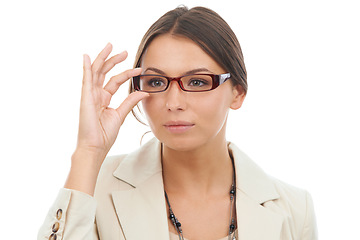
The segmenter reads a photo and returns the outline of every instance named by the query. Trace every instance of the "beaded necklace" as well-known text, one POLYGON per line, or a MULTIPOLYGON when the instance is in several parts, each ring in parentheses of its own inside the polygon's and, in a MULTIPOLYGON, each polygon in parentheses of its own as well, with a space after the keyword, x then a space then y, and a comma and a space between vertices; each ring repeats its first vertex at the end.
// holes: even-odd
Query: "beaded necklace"
MULTIPOLYGON (((230 192, 230 213, 229 228, 229 232, 228 239, 231 240, 236 240, 235 231, 236 226, 235 217, 233 213, 234 212, 235 204, 236 185, 235 182, 235 171, 233 159, 232 158, 233 170, 233 182, 230 189, 229 194, 230 192)), ((166 200, 169 210, 169 218, 173 224, 176 230, 179 237, 179 240, 184 240, 183 233, 180 222, 176 217, 171 207, 170 202, 168 198, 168 196, 165 190, 164 191, 166 200)))

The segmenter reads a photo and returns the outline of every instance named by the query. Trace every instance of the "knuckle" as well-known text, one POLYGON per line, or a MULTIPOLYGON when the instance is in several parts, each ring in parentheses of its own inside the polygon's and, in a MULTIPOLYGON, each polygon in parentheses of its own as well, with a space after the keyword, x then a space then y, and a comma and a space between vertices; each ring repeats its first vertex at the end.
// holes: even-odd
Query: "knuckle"
POLYGON ((95 64, 93 64, 91 69, 93 74, 98 74, 100 70, 99 66, 98 66, 95 64))
POLYGON ((98 75, 99 73, 99 69, 95 68, 93 68, 92 71, 93 74, 98 75))
POLYGON ((105 74, 103 72, 99 72, 98 77, 98 79, 102 80, 101 81, 105 79, 105 74))

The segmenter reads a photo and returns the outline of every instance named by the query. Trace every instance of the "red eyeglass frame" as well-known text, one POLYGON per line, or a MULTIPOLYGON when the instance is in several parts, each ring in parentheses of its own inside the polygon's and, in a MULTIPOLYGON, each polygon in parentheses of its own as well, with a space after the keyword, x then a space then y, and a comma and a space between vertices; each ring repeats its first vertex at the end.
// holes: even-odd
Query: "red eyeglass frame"
POLYGON ((154 93, 163 92, 167 90, 172 80, 173 81, 177 81, 179 85, 179 86, 183 91, 190 92, 203 92, 210 91, 216 88, 220 85, 227 81, 231 76, 231 74, 229 73, 225 73, 223 74, 217 74, 219 75, 213 74, 194 74, 186 75, 178 77, 174 77, 174 78, 166 76, 154 74, 147 74, 135 76, 132 79, 132 85, 134 90, 137 91, 141 91, 145 92, 154 93), (204 90, 186 90, 183 86, 181 79, 182 78, 188 76, 192 76, 195 75, 203 75, 210 76, 212 79, 212 86, 210 89, 204 90), (140 77, 142 77, 143 76, 154 76, 163 77, 167 79, 168 83, 164 90, 158 91, 146 91, 140 90, 140 77))

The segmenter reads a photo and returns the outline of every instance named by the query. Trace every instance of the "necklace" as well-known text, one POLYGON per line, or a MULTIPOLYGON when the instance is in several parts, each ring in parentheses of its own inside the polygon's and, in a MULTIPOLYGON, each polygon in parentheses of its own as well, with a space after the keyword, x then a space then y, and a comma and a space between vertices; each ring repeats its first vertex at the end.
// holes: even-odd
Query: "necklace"
MULTIPOLYGON (((233 160, 232 159, 233 167, 233 181, 229 192, 230 194, 230 215, 228 235, 228 239, 231 240, 236 240, 235 231, 236 226, 235 217, 233 213, 234 212, 235 202, 236 187, 235 184, 235 172, 233 160)), ((165 190, 164 191, 166 200, 169 210, 169 218, 173 224, 177 232, 179 239, 180 240, 184 240, 183 233, 180 221, 177 219, 171 207, 169 199, 165 190)))

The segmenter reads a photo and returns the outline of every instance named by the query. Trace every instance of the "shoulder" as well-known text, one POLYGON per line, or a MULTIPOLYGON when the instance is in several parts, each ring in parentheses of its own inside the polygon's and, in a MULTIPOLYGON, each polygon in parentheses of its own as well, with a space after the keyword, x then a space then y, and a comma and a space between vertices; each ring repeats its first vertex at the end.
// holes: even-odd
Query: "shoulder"
POLYGON ((279 195, 279 198, 263 203, 262 206, 274 212, 281 214, 284 218, 287 226, 284 228, 288 229, 297 236, 302 236, 302 239, 317 239, 317 231, 316 220, 312 198, 310 194, 307 190, 291 185, 273 177, 268 176, 272 182, 275 188, 279 195))
POLYGON ((305 190, 287 183, 269 175, 250 158, 235 145, 231 143, 229 145, 229 149, 234 159, 235 163, 236 176, 239 187, 241 189, 259 203, 264 203, 271 200, 283 205, 294 206, 303 209, 306 207, 306 203, 309 197, 309 193, 305 190))
POLYGON ((294 236, 304 236, 302 239, 317 239, 312 237, 308 238, 307 236, 316 236, 316 230, 315 217, 312 199, 309 193, 304 189, 292 185, 273 177, 268 174, 234 144, 230 143, 229 146, 229 150, 234 158, 237 182, 237 187, 251 199, 262 207, 278 215, 281 215, 284 220, 283 230, 287 233, 283 233, 287 236, 294 234, 294 236))
POLYGON ((269 180, 271 181, 279 195, 279 198, 272 200, 275 204, 285 210, 290 215, 304 215, 306 212, 311 199, 311 197, 307 190, 294 186, 276 178, 269 176, 269 180))
POLYGON ((271 176, 268 176, 270 181, 272 182, 281 198, 284 202, 288 201, 289 202, 293 202, 301 204, 306 202, 306 199, 309 194, 305 189, 297 187, 271 176))

